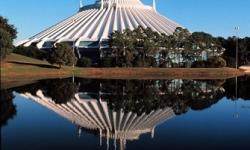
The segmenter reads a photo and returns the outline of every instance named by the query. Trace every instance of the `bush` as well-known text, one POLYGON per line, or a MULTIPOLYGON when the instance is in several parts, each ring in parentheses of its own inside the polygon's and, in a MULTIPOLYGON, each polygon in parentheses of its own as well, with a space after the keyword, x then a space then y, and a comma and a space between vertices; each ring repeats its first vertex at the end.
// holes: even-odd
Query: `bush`
POLYGON ((172 63, 172 68, 180 68, 180 65, 177 63, 172 63))
POLYGON ((78 62, 78 66, 81 67, 91 67, 92 65, 92 60, 91 59, 86 57, 83 57, 79 59, 78 62))
POLYGON ((101 67, 114 67, 114 58, 110 57, 104 57, 106 58, 102 58, 101 63, 101 67))
POLYGON ((227 65, 226 61, 222 58, 220 57, 216 57, 214 58, 208 59, 209 64, 213 67, 226 67, 227 65))
POLYGON ((219 57, 212 57, 214 58, 210 58, 206 61, 197 61, 192 64, 192 68, 215 68, 226 67, 227 63, 226 62, 223 58, 219 57))
POLYGON ((157 63, 155 58, 153 57, 148 56, 148 57, 145 58, 145 61, 142 61, 144 60, 140 57, 136 57, 134 61, 134 67, 157 67, 157 63))
POLYGON ((223 60, 224 59, 225 59, 227 63, 227 66, 230 67, 235 67, 236 65, 236 61, 234 57, 224 56, 223 60))
POLYGON ((144 67, 144 64, 141 58, 140 57, 136 57, 134 61, 134 67, 144 67))
POLYGON ((191 67, 194 68, 203 68, 207 67, 207 62, 205 61, 197 61, 193 62, 191 67))
POLYGON ((13 52, 17 54, 23 55, 25 56, 34 58, 43 60, 44 58, 45 60, 46 56, 47 53, 38 49, 37 47, 33 46, 26 47, 22 46, 19 46, 15 48, 13 52))
POLYGON ((1 28, 0 29, 0 49, 1 53, 0 54, 0 58, 1 60, 5 58, 6 58, 7 55, 10 54, 13 47, 12 42, 11 36, 8 32, 1 28))

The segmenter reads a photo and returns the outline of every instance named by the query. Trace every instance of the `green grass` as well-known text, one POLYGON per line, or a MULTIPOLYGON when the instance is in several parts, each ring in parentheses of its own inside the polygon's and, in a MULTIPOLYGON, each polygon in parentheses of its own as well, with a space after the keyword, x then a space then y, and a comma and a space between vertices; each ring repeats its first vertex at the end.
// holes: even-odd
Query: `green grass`
POLYGON ((13 53, 11 54, 6 58, 5 62, 8 61, 6 62, 10 61, 14 61, 23 62, 37 64, 45 64, 50 65, 47 61, 43 61, 38 59, 36 59, 29 57, 13 53))

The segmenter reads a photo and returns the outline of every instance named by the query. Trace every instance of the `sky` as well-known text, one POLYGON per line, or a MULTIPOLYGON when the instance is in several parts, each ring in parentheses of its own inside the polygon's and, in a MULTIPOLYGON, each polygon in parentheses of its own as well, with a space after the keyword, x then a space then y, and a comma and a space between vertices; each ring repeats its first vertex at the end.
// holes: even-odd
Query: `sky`
MULTIPOLYGON (((157 10, 158 12, 174 21, 193 32, 197 31, 201 31, 209 33, 215 36, 227 37, 236 35, 235 27, 240 27, 239 34, 240 37, 250 36, 250 0, 156 0, 157 10)), ((77 12, 79 8, 79 0, 0 0, 0 15, 8 18, 10 23, 15 25, 18 31, 18 36, 17 41, 26 39, 34 35, 77 12)), ((95 0, 82 0, 84 5, 95 3, 95 0)), ((141 0, 144 4, 151 5, 153 0, 141 0)))

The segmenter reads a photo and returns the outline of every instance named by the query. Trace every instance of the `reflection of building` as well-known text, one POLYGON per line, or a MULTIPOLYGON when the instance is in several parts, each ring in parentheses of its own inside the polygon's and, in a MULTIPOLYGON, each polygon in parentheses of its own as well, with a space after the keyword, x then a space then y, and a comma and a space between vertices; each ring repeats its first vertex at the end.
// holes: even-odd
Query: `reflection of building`
POLYGON ((115 148, 116 148, 116 142, 119 141, 120 143, 120 149, 125 149, 127 139, 128 140, 137 140, 141 134, 151 133, 152 137, 154 136, 154 130, 156 126, 171 118, 175 115, 172 109, 170 108, 159 109, 148 114, 145 113, 140 116, 136 114, 131 112, 125 113, 122 109, 118 111, 114 111, 108 108, 107 102, 101 101, 103 100, 98 101, 94 99, 84 99, 80 98, 79 94, 76 94, 74 99, 64 104, 57 104, 51 99, 43 95, 42 91, 39 90, 35 95, 31 95, 30 93, 20 94, 40 104, 73 122, 74 123, 79 126, 79 134, 81 134, 82 130, 86 130, 96 132, 100 135, 100 144, 102 144, 102 139, 104 136, 107 140, 107 145, 109 148, 109 139, 113 139, 115 148))
POLYGON ((122 31, 126 29, 133 29, 139 26, 145 28, 149 27, 155 31, 160 33, 164 33, 168 35, 173 33, 174 31, 179 25, 165 17, 159 14, 156 10, 155 4, 151 6, 144 5, 140 0, 96 0, 95 4, 84 6, 80 5, 80 9, 78 13, 53 26, 42 32, 18 44, 24 44, 24 46, 35 45, 39 48, 50 48, 54 43, 67 42, 73 44, 77 47, 82 48, 93 48, 106 47, 107 41, 111 32, 115 31, 122 31))

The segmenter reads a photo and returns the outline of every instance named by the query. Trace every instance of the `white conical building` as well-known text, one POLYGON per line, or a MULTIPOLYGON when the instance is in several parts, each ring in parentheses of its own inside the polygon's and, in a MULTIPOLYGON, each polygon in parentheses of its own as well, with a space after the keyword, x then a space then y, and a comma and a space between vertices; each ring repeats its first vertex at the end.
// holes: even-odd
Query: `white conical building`
POLYGON ((99 48, 107 44, 105 44, 110 34, 115 31, 122 31, 125 29, 129 29, 133 30, 139 26, 146 28, 148 27, 155 31, 160 33, 164 33, 168 35, 173 33, 176 28, 180 26, 176 23, 158 13, 156 9, 156 5, 154 0, 152 6, 145 5, 139 0, 96 0, 95 4, 83 6, 83 4, 80 0, 80 10, 74 15, 43 31, 32 37, 17 44, 27 46, 34 45, 40 48, 48 48, 52 47, 56 43, 67 42, 79 48, 99 48))

